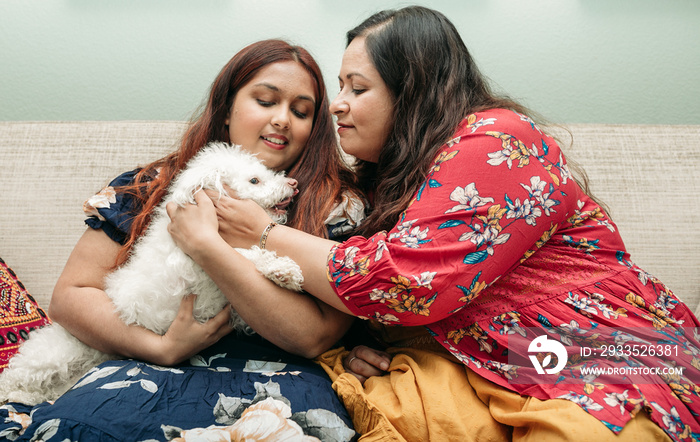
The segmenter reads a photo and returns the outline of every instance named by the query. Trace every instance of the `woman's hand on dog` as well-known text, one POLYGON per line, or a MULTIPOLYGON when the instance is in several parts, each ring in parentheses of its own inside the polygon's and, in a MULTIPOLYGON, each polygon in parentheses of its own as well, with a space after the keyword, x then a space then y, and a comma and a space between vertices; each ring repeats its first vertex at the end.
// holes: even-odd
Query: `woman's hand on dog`
POLYGON ((228 305, 218 314, 204 323, 198 322, 193 315, 193 311, 196 295, 188 295, 183 298, 179 310, 175 319, 161 339, 161 344, 158 352, 161 356, 157 362, 165 366, 171 366, 186 360, 200 351, 214 344, 233 330, 229 325, 230 315, 230 309, 228 305))
POLYGON ((215 207, 218 220, 219 235, 232 247, 249 248, 254 245, 258 245, 261 234, 263 231, 272 220, 262 207, 251 200, 237 199, 234 192, 229 189, 226 190, 233 196, 220 196, 216 191, 208 190, 204 191, 210 198, 215 207))
POLYGON ((343 366, 347 372, 353 375, 363 384, 369 377, 376 376, 380 376, 386 373, 390 366, 392 356, 385 352, 362 345, 353 348, 343 359, 343 366))
POLYGON ((206 248, 214 241, 222 240, 218 233, 219 226, 216 209, 213 202, 203 191, 199 191, 194 196, 196 204, 189 204, 181 206, 171 202, 166 205, 166 210, 171 221, 168 226, 168 231, 176 244, 183 252, 192 257, 198 252, 206 248))
POLYGON ((179 206, 174 203, 168 203, 166 209, 171 221, 168 227, 168 231, 178 247, 191 257, 207 246, 209 242, 222 239, 232 247, 248 248, 258 244, 261 233, 271 221, 266 212, 257 204, 251 200, 241 200, 227 196, 222 196, 214 191, 207 190, 197 192, 194 196, 196 204, 188 204, 184 206, 179 206))

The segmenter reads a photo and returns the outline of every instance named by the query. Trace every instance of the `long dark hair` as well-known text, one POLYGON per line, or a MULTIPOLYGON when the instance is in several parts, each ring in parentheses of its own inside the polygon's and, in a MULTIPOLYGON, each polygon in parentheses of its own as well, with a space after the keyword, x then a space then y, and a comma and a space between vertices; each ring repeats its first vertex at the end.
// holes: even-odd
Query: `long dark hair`
POLYGON ((117 190, 134 195, 142 210, 134 219, 129 237, 118 259, 121 264, 127 257, 129 250, 148 225, 153 208, 159 204, 166 193, 169 184, 177 174, 196 153, 210 141, 230 142, 228 128, 225 121, 238 91, 250 81, 263 68, 273 63, 291 61, 299 63, 309 74, 314 81, 316 101, 312 130, 302 154, 286 173, 297 180, 300 191, 288 213, 288 225, 318 236, 327 237, 328 233, 324 221, 336 203, 340 202, 344 191, 349 190, 359 193, 356 189, 356 179, 342 160, 338 147, 325 86, 320 69, 314 59, 304 48, 291 45, 283 40, 265 40, 251 44, 235 54, 222 69, 212 84, 208 101, 185 133, 178 150, 144 167, 137 175, 133 184, 117 190))
POLYGON ((392 228, 426 177, 430 166, 430 161, 453 134, 461 120, 471 113, 496 108, 507 108, 533 117, 533 112, 507 97, 496 96, 481 73, 454 25, 440 12, 420 6, 412 6, 401 9, 378 12, 347 33, 348 46, 356 37, 364 37, 366 49, 375 67, 393 95, 394 101, 393 127, 376 164, 358 160, 357 173, 366 191, 374 190, 374 202, 372 211, 360 228, 362 234, 367 235, 392 228))

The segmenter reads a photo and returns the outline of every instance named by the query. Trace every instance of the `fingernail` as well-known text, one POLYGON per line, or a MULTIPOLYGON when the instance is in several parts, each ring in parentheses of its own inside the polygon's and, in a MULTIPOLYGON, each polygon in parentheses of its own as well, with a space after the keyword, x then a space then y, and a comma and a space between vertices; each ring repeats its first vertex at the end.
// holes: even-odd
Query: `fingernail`
POLYGON ((390 364, 386 362, 382 362, 380 365, 380 368, 385 371, 389 369, 389 366, 390 364))

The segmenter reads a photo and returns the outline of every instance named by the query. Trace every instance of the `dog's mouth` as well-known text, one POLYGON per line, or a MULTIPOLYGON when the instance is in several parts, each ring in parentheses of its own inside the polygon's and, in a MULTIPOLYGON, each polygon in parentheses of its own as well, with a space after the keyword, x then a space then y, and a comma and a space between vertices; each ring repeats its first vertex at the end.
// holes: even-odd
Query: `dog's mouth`
POLYGON ((298 189, 293 189, 293 194, 279 202, 268 209, 271 217, 277 222, 282 224, 286 223, 287 217, 287 209, 290 204, 295 196, 299 193, 298 189))
POLYGON ((286 213, 287 208, 293 200, 293 196, 285 199, 273 206, 273 211, 278 214, 282 214, 286 213))

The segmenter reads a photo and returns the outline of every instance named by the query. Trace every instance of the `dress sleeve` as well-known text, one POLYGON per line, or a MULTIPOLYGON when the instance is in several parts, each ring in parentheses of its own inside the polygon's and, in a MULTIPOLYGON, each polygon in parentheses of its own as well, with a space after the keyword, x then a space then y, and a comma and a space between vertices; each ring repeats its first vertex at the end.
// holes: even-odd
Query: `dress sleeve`
POLYGON ((394 228, 387 232, 380 232, 369 238, 354 236, 333 249, 327 263, 329 281, 339 297, 355 315, 393 325, 424 325, 444 319, 464 307, 483 290, 543 245, 566 219, 572 209, 571 196, 580 195, 581 190, 574 181, 555 141, 546 135, 527 117, 508 110, 495 110, 471 115, 463 120, 454 138, 446 144, 435 159, 426 179, 394 228))
POLYGON ((87 216, 85 223, 93 229, 101 229, 113 240, 123 245, 128 237, 134 216, 139 212, 136 201, 131 195, 116 192, 115 189, 132 183, 136 174, 141 169, 135 169, 118 176, 99 192, 83 203, 83 211, 87 216))

